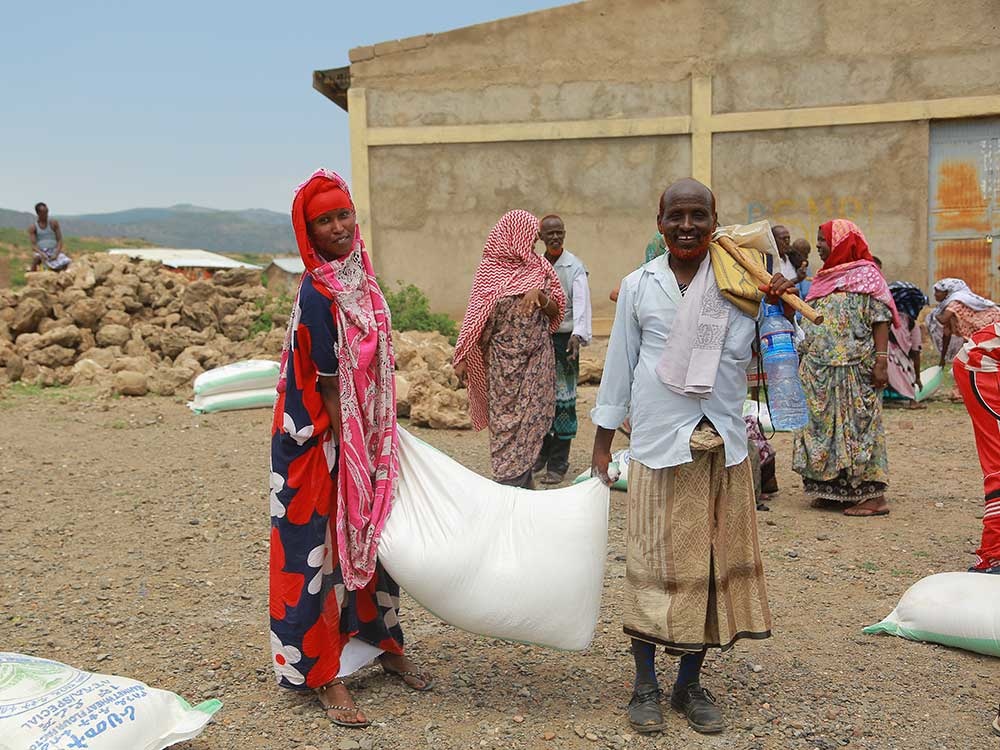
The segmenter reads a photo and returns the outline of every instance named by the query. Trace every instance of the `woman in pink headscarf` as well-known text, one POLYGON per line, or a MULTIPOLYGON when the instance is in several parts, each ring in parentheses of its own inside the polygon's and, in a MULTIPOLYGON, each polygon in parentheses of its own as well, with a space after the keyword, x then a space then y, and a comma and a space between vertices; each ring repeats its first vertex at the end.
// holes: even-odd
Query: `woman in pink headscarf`
POLYGON ((274 670, 279 686, 298 691, 315 690, 330 722, 347 727, 366 727, 370 722, 354 703, 342 678, 378 658, 383 669, 415 690, 430 690, 431 678, 418 672, 404 653, 398 614, 400 588, 377 561, 376 553, 382 528, 391 508, 398 471, 398 450, 390 315, 362 241, 348 187, 337 174, 319 169, 296 191, 291 219, 306 271, 297 292, 283 353, 271 436, 270 637, 274 670))
POLYGON ((527 211, 517 210, 506 213, 489 233, 475 278, 453 358, 457 375, 468 383, 470 416, 475 430, 490 428, 491 463, 496 482, 531 489, 532 469, 553 419, 555 407, 555 362, 551 339, 565 313, 566 300, 553 266, 533 251, 539 236, 539 220, 527 211))
POLYGON ((816 245, 824 264, 815 276, 806 299, 825 316, 823 325, 806 325, 807 337, 801 348, 800 374, 810 414, 809 425, 794 436, 793 469, 802 476, 806 493, 816 507, 827 504, 846 503, 845 516, 881 516, 890 513, 884 494, 888 483, 887 451, 882 419, 882 391, 888 383, 888 352, 889 322, 899 320, 890 290, 870 252, 862 231, 850 221, 839 219, 821 225, 816 245))

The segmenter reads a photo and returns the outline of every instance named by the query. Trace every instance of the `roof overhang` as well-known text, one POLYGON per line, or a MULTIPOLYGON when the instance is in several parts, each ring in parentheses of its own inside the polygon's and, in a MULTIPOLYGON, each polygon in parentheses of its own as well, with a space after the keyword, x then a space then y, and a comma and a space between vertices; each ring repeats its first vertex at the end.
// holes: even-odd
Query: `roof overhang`
POLYGON ((313 87, 344 110, 348 112, 348 98, 347 93, 350 87, 351 79, 350 66, 325 70, 317 70, 313 72, 313 87))

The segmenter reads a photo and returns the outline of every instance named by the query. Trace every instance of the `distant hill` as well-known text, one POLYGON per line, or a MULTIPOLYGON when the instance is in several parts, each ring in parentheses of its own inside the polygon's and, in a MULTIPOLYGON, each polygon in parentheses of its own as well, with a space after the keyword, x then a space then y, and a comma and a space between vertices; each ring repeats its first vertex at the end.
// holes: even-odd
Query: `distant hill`
MULTIPOLYGON (((183 248, 196 248, 226 252, 276 254, 295 254, 296 250, 289 215, 264 209, 228 211, 181 204, 167 208, 138 208, 103 214, 71 215, 53 214, 60 222, 65 234, 92 237, 137 237, 157 246, 183 248)), ((0 227, 28 228, 36 217, 31 213, 0 209, 0 227)))

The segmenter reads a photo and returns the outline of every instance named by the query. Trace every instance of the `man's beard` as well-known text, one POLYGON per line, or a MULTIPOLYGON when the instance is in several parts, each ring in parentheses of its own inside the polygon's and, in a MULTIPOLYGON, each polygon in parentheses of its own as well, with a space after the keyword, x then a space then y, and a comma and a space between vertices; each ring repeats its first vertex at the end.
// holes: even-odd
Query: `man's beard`
POLYGON ((709 248, 710 242, 706 241, 703 245, 695 249, 677 249, 667 244, 670 254, 678 259, 687 261, 703 257, 709 248))

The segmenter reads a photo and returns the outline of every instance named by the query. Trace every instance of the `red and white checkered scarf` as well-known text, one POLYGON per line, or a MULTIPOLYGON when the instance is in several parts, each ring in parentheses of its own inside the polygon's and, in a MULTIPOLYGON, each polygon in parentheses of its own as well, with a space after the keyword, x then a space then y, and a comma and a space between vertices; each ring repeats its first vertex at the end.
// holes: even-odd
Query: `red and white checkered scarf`
POLYGON ((555 332, 561 323, 566 310, 566 299, 552 264, 533 251, 538 238, 539 220, 528 211, 514 210, 504 214, 488 235, 481 261, 474 278, 467 309, 460 330, 454 356, 454 364, 466 361, 470 417, 475 430, 481 430, 488 426, 487 382, 486 366, 479 342, 499 300, 505 297, 522 295, 532 289, 542 289, 559 306, 559 313, 550 323, 551 332, 555 332))

